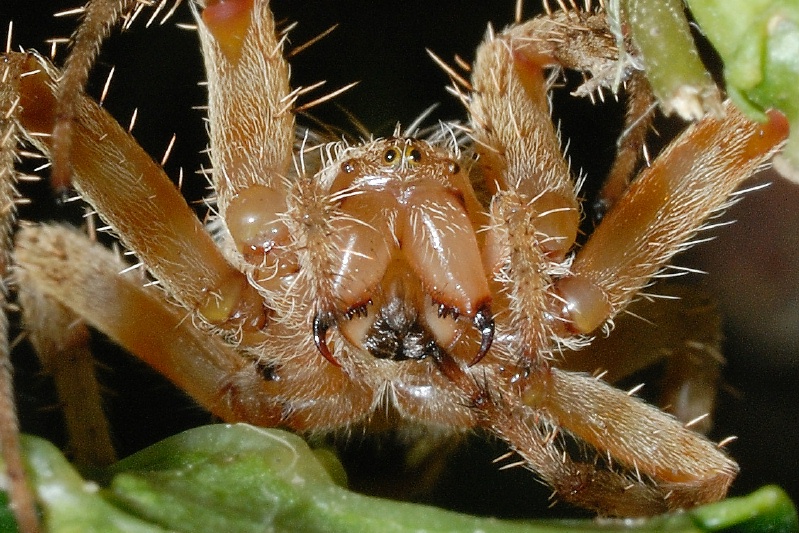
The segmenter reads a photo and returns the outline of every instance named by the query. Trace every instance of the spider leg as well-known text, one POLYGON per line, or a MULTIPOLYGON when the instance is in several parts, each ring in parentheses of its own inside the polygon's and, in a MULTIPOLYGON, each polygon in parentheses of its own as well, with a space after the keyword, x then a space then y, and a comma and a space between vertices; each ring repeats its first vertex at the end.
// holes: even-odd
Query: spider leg
MULTIPOLYGON (((214 186, 217 212, 226 229, 222 233, 227 258, 239 269, 251 274, 265 292, 280 291, 279 282, 283 274, 298 271, 296 253, 285 249, 292 238, 284 216, 289 209, 289 198, 296 176, 294 166, 304 169, 304 152, 294 161, 295 131, 294 107, 299 91, 292 91, 289 82, 289 66, 283 55, 286 33, 279 33, 267 0, 210 0, 199 5, 192 3, 203 51, 207 75, 209 150, 212 168, 209 172, 214 186)), ((301 207, 296 219, 307 215, 301 207)))
POLYGON ((75 230, 60 226, 25 226, 18 233, 14 258, 21 275, 39 291, 66 307, 173 382, 207 410, 225 421, 242 421, 263 426, 284 426, 299 430, 338 427, 362 416, 371 404, 371 397, 362 390, 341 390, 347 386, 356 387, 335 377, 337 370, 319 357, 281 359, 274 367, 271 360, 252 360, 195 324, 185 310, 166 301, 160 289, 145 286, 141 277, 112 252, 75 230), (342 408, 342 401, 352 404, 342 408))
POLYGON ((591 18, 565 13, 514 28, 499 36, 490 35, 477 53, 469 102, 481 170, 497 192, 492 201, 484 262, 499 287, 491 292, 506 295, 511 335, 507 357, 516 359, 520 372, 509 381, 512 391, 490 392, 461 376, 462 368, 443 370, 470 398, 484 425, 505 438, 564 499, 611 514, 634 515, 690 506, 724 497, 738 467, 710 442, 667 415, 596 379, 554 369, 548 360, 554 345, 579 347, 579 336, 594 331, 627 306, 635 294, 681 249, 709 215, 724 205, 737 186, 770 158, 787 134, 787 121, 775 112, 762 126, 748 121, 729 104, 724 107, 725 117, 708 117, 688 129, 630 186, 570 265, 564 258, 573 246, 579 217, 568 168, 561 158, 558 139, 550 120, 544 67, 564 65, 606 75, 618 68, 614 54, 596 55, 614 43, 595 46, 598 41, 612 39, 600 20, 595 27, 591 18), (612 469, 574 460, 542 432, 542 426, 562 429, 612 464, 612 469), (556 36, 573 39, 566 48, 556 36), (529 412, 515 404, 518 394, 529 412), (571 35, 563 27, 577 27, 571 35))
MULTIPOLYGON (((600 312, 593 316, 605 322, 625 307, 634 295, 684 244, 695 232, 699 223, 726 201, 738 184, 767 160, 785 137, 788 128, 782 115, 772 114, 768 123, 761 125, 751 123, 730 105, 725 105, 726 116, 722 119, 708 117, 689 128, 633 184, 575 258, 571 275, 555 281, 555 289, 564 305, 563 317, 570 326, 575 307, 570 304, 578 301, 607 310, 603 318, 600 312), (562 290, 576 279, 594 289, 587 298, 562 290)), ((661 488, 670 505, 680 507, 723 497, 737 467, 710 444, 653 409, 648 414, 627 418, 638 406, 626 395, 608 388, 584 404, 584 400, 593 395, 591 389, 567 382, 581 377, 552 371, 565 379, 545 390, 539 390, 540 381, 530 380, 532 393, 524 401, 529 405, 546 410, 578 437, 652 477, 661 488), (658 435, 658 443, 652 442, 652 434, 658 435), (656 419, 658 428, 649 424, 656 419)), ((591 330, 578 325, 575 329, 587 332, 591 330)))
POLYGON ((707 434, 712 426, 712 419, 723 366, 725 361, 721 349, 723 339, 721 318, 712 297, 696 285, 666 282, 646 289, 648 296, 635 299, 626 310, 615 317, 613 330, 610 335, 598 335, 588 347, 570 353, 555 365, 563 370, 600 375, 603 381, 613 384, 657 363, 664 363, 664 375, 656 382, 657 405, 696 431, 707 434))
MULTIPOLYGON (((363 416, 370 406, 373 397, 342 372, 317 356, 310 333, 291 323, 268 323, 264 298, 245 275, 231 266, 179 193, 162 171, 115 121, 88 98, 82 97, 76 114, 72 152, 75 186, 119 235, 122 242, 136 254, 163 286, 185 309, 170 309, 161 296, 155 300, 139 286, 116 286, 110 279, 127 267, 107 259, 102 281, 94 281, 97 296, 85 302, 85 308, 75 308, 84 296, 68 292, 67 283, 59 284, 61 295, 47 294, 136 354, 189 393, 200 404, 226 421, 244 420, 265 426, 282 425, 297 429, 336 427, 363 416), (130 323, 123 315, 108 317, 96 309, 100 293, 107 290, 126 309, 144 309, 171 325, 163 332, 165 340, 183 335, 183 341, 150 347, 137 345, 136 337, 152 337, 152 325, 130 323), (203 347, 215 326, 236 339, 243 353, 216 340, 203 347), (286 338, 300 334, 302 341, 292 346, 298 354, 284 360, 279 348, 286 338), (180 349, 180 343, 187 343, 192 349, 180 349)), ((39 57, 9 53, 12 83, 17 83, 21 97, 19 120, 27 138, 47 154, 52 124, 54 69, 39 57)), ((70 260, 53 268, 75 272, 76 287, 87 284, 102 276, 78 270, 79 259, 88 242, 73 244, 70 260)), ((67 253, 60 249, 72 240, 58 235, 50 246, 54 256, 67 253)), ((32 262, 17 254, 19 263, 32 262)), ((42 275, 41 287, 50 277, 42 275)), ((56 279, 64 273, 51 273, 56 279)))
MULTIPOLYGON (((277 33, 268 0, 210 0, 193 3, 208 73, 210 153, 218 213, 226 223, 225 238, 234 240, 226 260, 219 252, 211 254, 209 269, 195 281, 179 279, 183 272, 195 275, 177 255, 192 261, 204 257, 211 243, 210 237, 192 254, 173 246, 176 253, 152 271, 187 307, 199 310, 204 319, 228 329, 242 328, 242 341, 254 344, 260 341, 258 333, 266 318, 255 288, 246 283, 246 276, 232 270, 227 261, 246 272, 293 269, 296 262, 273 250, 289 240, 288 230, 276 215, 285 212, 288 191, 285 180, 291 166, 294 141, 293 107, 298 92, 290 92, 288 65, 282 54, 284 35, 277 33)), ((73 146, 86 132, 87 123, 93 122, 82 109, 87 103, 82 91, 100 46, 114 24, 125 15, 144 7, 135 0, 94 0, 85 5, 83 22, 73 37, 73 47, 57 87, 53 107, 55 114, 42 122, 36 134, 53 133, 46 143, 53 162, 53 184, 59 191, 69 186, 73 174, 93 175, 74 167, 74 162, 86 156, 86 147, 73 146)), ((167 209, 176 202, 175 194, 165 194, 162 188, 167 185, 156 165, 140 160, 130 165, 149 166, 137 191, 146 199, 156 192, 171 227, 185 235, 202 232, 198 220, 190 221, 190 211, 181 207, 173 217, 167 209)), ((136 234, 132 220, 107 220, 123 237, 123 241, 147 262, 167 248, 156 245, 148 248, 136 234)), ((99 181, 83 182, 78 179, 74 185, 100 210, 121 203, 102 192, 99 181)), ((173 238, 165 232, 163 243, 173 238)))
POLYGON ((617 141, 617 152, 613 164, 594 204, 595 214, 601 217, 622 197, 633 177, 644 148, 646 137, 649 132, 656 108, 654 96, 648 81, 640 72, 633 72, 626 84, 628 102, 623 133, 617 141))
MULTIPOLYGON (((73 126, 72 155, 73 178, 76 188, 116 231, 125 245, 136 253, 149 267, 152 273, 176 299, 188 309, 196 310, 210 322, 234 330, 240 327, 258 331, 265 321, 264 301, 247 282, 246 277, 228 263, 200 222, 165 173, 105 111, 85 97, 80 97, 73 126)), ((34 55, 7 54, 10 67, 9 83, 17 86, 20 97, 19 122, 27 138, 46 154, 50 154, 55 104, 53 82, 58 73, 45 60, 34 55)))
POLYGON ((281 405, 272 403, 276 393, 271 382, 261 377, 255 364, 221 342, 195 327, 185 310, 166 302, 158 289, 146 288, 139 273, 133 272, 114 254, 75 230, 60 226, 26 226, 18 232, 14 258, 25 280, 35 285, 38 291, 65 306, 88 323, 96 327, 182 388, 207 410, 227 421, 246 421, 272 427, 281 421, 281 405))
POLYGON ((588 333, 626 307, 638 291, 677 253, 690 245, 689 240, 709 216, 724 206, 739 185, 769 160, 787 134, 787 125, 780 113, 770 113, 768 123, 756 124, 747 119, 728 102, 724 106, 725 116, 721 118, 708 117, 686 129, 633 183, 621 201, 616 204, 576 256, 571 268, 571 275, 558 280, 554 287, 564 308, 564 317, 581 315, 585 303, 585 317, 592 315, 591 319, 581 325, 579 317, 565 325, 582 333, 588 333), (571 295, 572 283, 591 286, 593 297, 578 303, 571 295))
POLYGON ((53 161, 51 177, 51 184, 56 191, 63 193, 70 185, 72 169, 72 123, 77 113, 77 108, 92 66, 100 49, 101 42, 106 38, 114 24, 124 15, 136 7, 138 0, 94 0, 87 3, 83 10, 83 21, 71 38, 72 47, 64 68, 63 75, 58 83, 56 118, 53 129, 53 161))
POLYGON ((14 283, 26 333, 39 359, 43 371, 53 379, 67 435, 67 446, 72 460, 81 465, 101 467, 107 466, 116 461, 116 454, 111 439, 108 421, 103 411, 101 393, 95 370, 95 361, 90 350, 90 333, 85 323, 71 311, 39 290, 34 280, 27 277, 25 270, 16 268, 14 272, 14 283))
POLYGON ((268 1, 252 0, 214 1, 206 1, 202 13, 197 13, 194 5, 208 78, 208 115, 213 179, 220 214, 224 219, 229 204, 237 196, 256 186, 278 191, 285 190, 284 181, 291 166, 294 143, 294 120, 293 107, 296 97, 289 86, 289 66, 283 56, 284 35, 278 34, 268 1))
POLYGON ((609 457, 619 470, 617 475, 628 481, 614 490, 594 494, 594 488, 575 490, 565 498, 582 505, 599 497, 605 513, 632 516, 691 507, 723 498, 738 471, 737 465, 717 448, 715 444, 690 430, 670 415, 595 378, 552 368, 550 372, 543 370, 529 380, 531 384, 521 399, 524 403, 551 418, 554 424, 594 447, 600 455, 609 457), (618 488, 623 488, 624 501, 619 497, 618 488))
MULTIPOLYGON (((698 435, 686 430, 670 416, 594 378, 557 370, 542 368, 527 377, 536 382, 523 400, 529 405, 522 406, 512 392, 491 390, 480 385, 471 375, 452 360, 443 360, 440 366, 443 373, 464 392, 481 425, 504 439, 555 492, 553 496, 582 507, 592 509, 605 515, 630 517, 656 514, 670 510, 686 508, 722 498, 737 470, 737 465, 720 453, 713 444, 698 435), (562 431, 570 432, 571 424, 593 424, 592 429, 598 433, 607 432, 614 421, 607 419, 605 410, 613 404, 629 422, 644 421, 642 431, 633 433, 631 437, 647 444, 626 470, 615 462, 616 457, 606 450, 609 464, 601 457, 574 460, 561 441, 562 431), (674 447, 662 446, 661 439, 678 438, 683 449, 678 450, 677 467, 695 468, 693 462, 697 460, 713 474, 713 481, 689 479, 652 483, 652 474, 634 462, 650 453, 662 460, 663 473, 668 472, 673 458, 668 454, 674 447), (598 426, 596 420, 606 421, 606 425, 598 426), (535 410, 528 409, 534 404, 535 410)), ((626 433, 620 432, 620 439, 627 438, 626 433)))
MULTIPOLYGON (((20 530, 24 533, 37 533, 40 529, 39 521, 20 450, 19 427, 14 399, 11 352, 8 340, 9 326, 6 313, 8 294, 7 282, 11 269, 12 232, 16 218, 16 174, 15 167, 19 127, 15 119, 17 107, 19 103, 18 94, 10 84, 0 83, 0 205, 2 209, 0 216, 0 280, 0 451, 5 467, 11 508, 20 530)), ((10 67, 6 64, 0 73, 0 79, 5 80, 11 74, 10 67)))
MULTIPOLYGON (((210 0, 201 3, 202 15, 193 2, 204 50, 208 75, 210 150, 218 211, 226 222, 235 244, 227 259, 244 271, 254 271, 253 263, 265 262, 264 269, 287 268, 279 253, 269 250, 289 239, 286 227, 272 216, 285 211, 287 189, 283 181, 291 164, 294 139, 294 118, 292 109, 297 93, 290 93, 287 64, 282 55, 283 36, 277 34, 267 1, 240 0, 223 2, 210 0)), ((86 105, 82 90, 100 45, 114 24, 125 14, 143 7, 134 0, 93 0, 84 9, 84 20, 73 38, 73 47, 56 90, 55 116, 47 119, 38 133, 53 133, 45 143, 52 147, 53 185, 61 190, 70 183, 72 173, 81 173, 72 163, 87 155, 85 148, 73 146, 85 133, 86 115, 81 108, 86 105), (82 126, 76 123, 81 114, 84 118, 82 126)), ((247 283, 244 275, 232 271, 220 253, 210 255, 210 270, 195 280, 179 280, 182 271, 194 275, 175 255, 153 270, 159 280, 171 289, 181 302, 194 309, 211 322, 230 329, 242 327, 244 332, 253 334, 244 342, 256 343, 265 319, 256 290, 247 283), (178 268, 166 267, 169 262, 178 268)), ((176 231, 188 234, 202 232, 197 221, 193 221, 188 209, 179 209, 175 215, 167 215, 169 205, 176 205, 175 194, 165 194, 160 183, 168 185, 157 166, 140 161, 134 163, 149 167, 137 192, 147 198, 157 191, 160 206, 176 231)), ((123 237, 123 241, 149 263, 144 244, 135 234, 133 220, 107 220, 123 237)), ((76 187, 100 210, 120 204, 92 184, 76 182, 76 187)), ((175 253, 191 261, 205 257, 211 240, 202 237, 206 242, 192 254, 173 246, 175 253)), ((156 245, 149 248, 155 257, 167 248, 156 245)), ((173 237, 165 233, 163 241, 167 243, 173 237)))
POLYGON ((194 6, 208 79, 208 116, 210 143, 211 175, 215 190, 217 210, 224 229, 220 233, 227 260, 246 274, 271 308, 290 309, 289 315, 298 319, 294 326, 314 336, 319 353, 335 366, 340 364, 327 346, 325 318, 334 307, 336 296, 329 274, 336 269, 330 259, 336 255, 331 237, 340 233, 330 212, 331 199, 321 192, 311 170, 306 169, 305 143, 294 161, 295 135, 294 105, 300 90, 290 91, 289 66, 283 55, 285 35, 278 32, 267 0, 239 0, 220 2, 211 0, 203 4, 201 12, 194 6), (300 278, 296 287, 307 287, 306 301, 298 305, 309 312, 300 312, 297 302, 285 302, 284 278, 296 275, 300 278))

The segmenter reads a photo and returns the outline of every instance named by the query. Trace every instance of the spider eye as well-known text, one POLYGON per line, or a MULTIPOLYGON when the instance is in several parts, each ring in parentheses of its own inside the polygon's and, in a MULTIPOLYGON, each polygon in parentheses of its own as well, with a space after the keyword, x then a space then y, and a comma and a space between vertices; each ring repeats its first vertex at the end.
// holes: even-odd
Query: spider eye
POLYGON ((384 154, 383 158, 386 163, 394 164, 399 161, 401 155, 399 149, 395 147, 387 149, 384 154))
POLYGON ((421 151, 417 148, 412 146, 407 148, 406 147, 405 156, 408 161, 413 164, 420 163, 422 159, 422 155, 421 151))

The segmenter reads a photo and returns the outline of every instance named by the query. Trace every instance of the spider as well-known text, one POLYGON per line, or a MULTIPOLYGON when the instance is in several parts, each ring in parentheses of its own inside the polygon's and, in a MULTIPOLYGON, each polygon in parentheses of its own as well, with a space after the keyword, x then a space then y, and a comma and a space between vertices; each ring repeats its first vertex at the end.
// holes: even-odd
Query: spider
POLYGON ((687 129, 633 180, 653 100, 630 43, 622 57, 603 10, 560 9, 487 35, 466 75, 446 66, 454 81, 452 90, 470 113, 467 124, 450 123, 420 139, 411 127, 387 137, 334 141, 294 124, 306 89, 290 89, 285 37, 264 0, 211 0, 193 3, 208 76, 209 179, 214 189, 212 221, 201 223, 163 171, 103 109, 79 92, 92 54, 110 24, 136 5, 134 1, 94 0, 75 41, 86 35, 87 48, 76 43, 63 75, 38 54, 6 53, 2 90, 5 187, 11 187, 17 140, 28 142, 53 160, 55 186, 72 185, 144 265, 157 287, 113 253, 76 230, 57 225, 23 225, 16 231, 13 260, 20 302, 36 345, 84 346, 80 331, 54 327, 84 320, 158 370, 218 418, 319 434, 369 424, 421 425, 441 434, 480 428, 503 439, 561 499, 611 516, 641 516, 724 498, 738 466, 713 443, 665 413, 591 375, 570 370, 568 360, 604 332, 713 213, 725 205, 737 186, 771 157, 787 134, 786 121, 775 112, 764 125, 750 122, 726 102, 687 129), (562 68, 585 72, 584 94, 628 85, 631 133, 622 143, 603 198, 604 217, 587 239, 578 237, 582 215, 578 181, 573 177, 550 116, 549 92, 562 68))

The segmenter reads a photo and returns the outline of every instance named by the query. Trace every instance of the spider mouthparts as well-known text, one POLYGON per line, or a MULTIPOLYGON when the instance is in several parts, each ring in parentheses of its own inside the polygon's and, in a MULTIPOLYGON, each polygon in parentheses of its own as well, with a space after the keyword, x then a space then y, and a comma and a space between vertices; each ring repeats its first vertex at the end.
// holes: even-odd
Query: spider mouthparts
POLYGON ((457 320, 460 314, 459 310, 455 307, 447 306, 446 304, 440 303, 438 306, 437 316, 440 318, 445 318, 450 315, 453 319, 453 320, 457 320))
POLYGON ((313 334, 314 342, 318 350, 325 359, 336 367, 341 367, 340 363, 336 360, 330 351, 326 339, 327 331, 331 325, 333 320, 332 314, 328 312, 320 312, 315 315, 313 322, 313 334))
POLYGON ((481 332, 481 343, 480 348, 476 356, 468 365, 470 367, 474 366, 484 358, 493 343, 495 329, 495 325, 493 317, 488 307, 482 307, 475 315, 473 322, 474 326, 481 332))

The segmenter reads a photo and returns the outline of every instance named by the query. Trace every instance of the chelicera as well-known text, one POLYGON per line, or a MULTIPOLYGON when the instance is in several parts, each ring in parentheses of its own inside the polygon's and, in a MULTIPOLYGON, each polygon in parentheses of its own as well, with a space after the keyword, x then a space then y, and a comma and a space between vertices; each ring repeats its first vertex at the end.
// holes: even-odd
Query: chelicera
POLYGON ((482 209, 466 175, 451 155, 419 140, 402 138, 374 142, 367 150, 357 150, 340 165, 342 172, 332 175, 329 193, 340 209, 357 221, 333 235, 334 245, 341 251, 339 264, 333 266, 333 289, 337 309, 319 312, 314 321, 314 339, 320 352, 334 364, 338 365, 327 346, 326 331, 332 321, 351 344, 378 358, 398 360, 424 358, 449 349, 463 334, 464 319, 480 332, 480 340, 470 365, 474 365, 486 355, 493 341, 494 323, 490 307, 490 292, 481 264, 479 244, 474 230, 480 227, 482 209))

